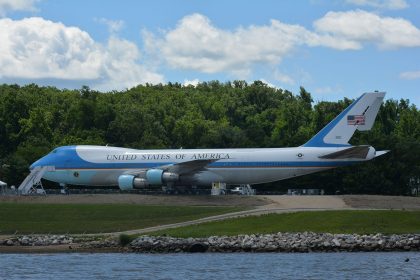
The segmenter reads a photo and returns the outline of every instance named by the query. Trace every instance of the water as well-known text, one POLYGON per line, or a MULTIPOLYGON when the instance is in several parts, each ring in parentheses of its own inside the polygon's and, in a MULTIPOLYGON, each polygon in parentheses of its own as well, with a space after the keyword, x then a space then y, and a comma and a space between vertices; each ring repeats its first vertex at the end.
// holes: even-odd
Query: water
POLYGON ((420 279, 420 253, 410 252, 392 253, 294 253, 286 254, 281 253, 253 254, 249 253, 223 254, 123 254, 117 253, 97 254, 0 254, 0 279, 219 279, 347 279, 420 279))

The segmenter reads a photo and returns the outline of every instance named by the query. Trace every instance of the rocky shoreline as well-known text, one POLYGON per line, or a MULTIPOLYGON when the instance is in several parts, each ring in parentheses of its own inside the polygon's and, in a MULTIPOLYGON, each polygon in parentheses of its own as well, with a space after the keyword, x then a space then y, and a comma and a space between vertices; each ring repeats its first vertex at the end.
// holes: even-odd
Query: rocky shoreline
POLYGON ((60 245, 73 244, 78 243, 78 240, 70 236, 62 235, 53 235, 33 236, 19 236, 7 238, 3 240, 0 240, 0 245, 7 246, 47 246, 60 245))
POLYGON ((141 236, 133 240, 128 240, 126 244, 122 245, 122 238, 112 237, 105 238, 91 237, 75 237, 64 235, 20 236, 11 237, 0 240, 0 252, 17 251, 21 250, 27 252, 29 248, 41 251, 48 251, 48 248, 56 248, 52 251, 77 251, 101 252, 105 251, 114 252, 168 253, 195 252, 349 252, 372 251, 420 251, 420 234, 385 235, 381 234, 370 235, 348 234, 337 234, 305 232, 301 233, 286 233, 227 236, 213 236, 206 238, 176 238, 164 236, 141 236))

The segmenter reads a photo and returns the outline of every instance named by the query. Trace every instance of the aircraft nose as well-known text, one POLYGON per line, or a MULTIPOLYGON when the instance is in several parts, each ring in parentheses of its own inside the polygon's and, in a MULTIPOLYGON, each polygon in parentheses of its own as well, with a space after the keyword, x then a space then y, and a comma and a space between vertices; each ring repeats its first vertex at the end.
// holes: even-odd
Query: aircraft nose
POLYGON ((40 162, 42 160, 38 160, 36 161, 30 165, 29 169, 32 170, 36 167, 41 165, 40 162))
POLYGON ((39 166, 46 166, 51 165, 51 161, 48 155, 46 156, 45 156, 39 159, 30 165, 29 169, 32 170, 36 167, 39 166))

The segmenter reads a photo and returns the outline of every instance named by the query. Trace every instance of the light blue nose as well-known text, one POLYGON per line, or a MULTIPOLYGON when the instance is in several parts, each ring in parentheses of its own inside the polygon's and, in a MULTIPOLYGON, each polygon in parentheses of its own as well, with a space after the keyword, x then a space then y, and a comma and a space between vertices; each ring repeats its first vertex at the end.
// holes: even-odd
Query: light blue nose
POLYGON ((39 166, 45 166, 52 165, 52 160, 50 156, 51 155, 47 155, 36 161, 30 165, 29 169, 32 170, 36 167, 39 166))

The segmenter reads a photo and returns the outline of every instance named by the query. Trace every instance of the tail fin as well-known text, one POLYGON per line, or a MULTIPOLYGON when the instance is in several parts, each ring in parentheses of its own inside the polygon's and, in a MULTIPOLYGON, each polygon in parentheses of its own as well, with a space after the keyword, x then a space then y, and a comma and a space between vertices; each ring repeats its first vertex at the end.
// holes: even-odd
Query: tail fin
POLYGON ((371 92, 369 93, 365 93, 356 100, 305 144, 302 146, 307 147, 329 147, 350 146, 348 142, 353 135, 356 129, 362 131, 370 130, 372 127, 380 106, 386 93, 384 92, 371 92))

